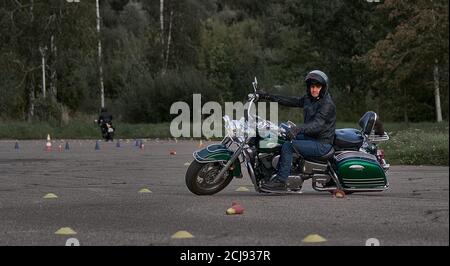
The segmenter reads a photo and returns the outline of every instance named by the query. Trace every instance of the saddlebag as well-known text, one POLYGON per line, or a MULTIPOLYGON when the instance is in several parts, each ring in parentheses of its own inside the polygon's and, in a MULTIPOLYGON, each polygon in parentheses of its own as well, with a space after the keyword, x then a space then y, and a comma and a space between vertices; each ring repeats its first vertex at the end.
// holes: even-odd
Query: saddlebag
POLYGON ((345 151, 335 155, 337 169, 337 173, 339 180, 344 188, 373 189, 385 187, 387 184, 386 174, 374 155, 369 154, 357 151, 345 151))

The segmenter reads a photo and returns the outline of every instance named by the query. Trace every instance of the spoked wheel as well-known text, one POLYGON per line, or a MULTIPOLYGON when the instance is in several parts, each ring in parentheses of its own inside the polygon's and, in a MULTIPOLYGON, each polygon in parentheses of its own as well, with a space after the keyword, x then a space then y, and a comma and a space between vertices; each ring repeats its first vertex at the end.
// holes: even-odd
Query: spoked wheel
POLYGON ((193 161, 190 165, 186 173, 186 177, 185 178, 188 189, 193 193, 199 195, 211 195, 216 193, 220 191, 228 185, 231 181, 233 177, 230 172, 224 174, 223 178, 217 179, 215 178, 223 168, 225 164, 220 162, 202 163, 196 162, 198 161, 193 161))

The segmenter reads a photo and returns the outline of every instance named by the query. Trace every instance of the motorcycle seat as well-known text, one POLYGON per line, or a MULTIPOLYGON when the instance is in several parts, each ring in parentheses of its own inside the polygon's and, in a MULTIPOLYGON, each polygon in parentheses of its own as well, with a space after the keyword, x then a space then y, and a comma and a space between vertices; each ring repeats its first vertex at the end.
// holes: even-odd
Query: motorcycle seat
POLYGON ((305 160, 313 162, 325 164, 334 154, 335 152, 334 148, 332 147, 329 152, 319 157, 305 157, 305 160))
POLYGON ((334 145, 335 150, 344 150, 342 149, 349 150, 359 150, 363 143, 364 138, 363 137, 360 130, 359 130, 352 128, 346 128, 342 129, 339 129, 335 130, 335 134, 334 145))

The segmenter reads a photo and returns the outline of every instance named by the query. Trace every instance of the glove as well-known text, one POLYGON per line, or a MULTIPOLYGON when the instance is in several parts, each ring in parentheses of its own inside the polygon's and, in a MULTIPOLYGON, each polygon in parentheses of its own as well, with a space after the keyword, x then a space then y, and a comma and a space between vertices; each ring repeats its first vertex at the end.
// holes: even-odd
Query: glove
POLYGON ((287 135, 290 140, 292 140, 296 139, 296 136, 300 133, 301 129, 297 127, 293 127, 287 131, 287 135))
POLYGON ((259 90, 257 92, 256 90, 257 96, 258 94, 259 99, 264 100, 270 100, 270 94, 266 93, 265 91, 259 90))
POLYGON ((260 99, 259 98, 258 94, 250 93, 247 95, 247 101, 249 101, 253 99, 254 99, 254 102, 256 102, 260 99))

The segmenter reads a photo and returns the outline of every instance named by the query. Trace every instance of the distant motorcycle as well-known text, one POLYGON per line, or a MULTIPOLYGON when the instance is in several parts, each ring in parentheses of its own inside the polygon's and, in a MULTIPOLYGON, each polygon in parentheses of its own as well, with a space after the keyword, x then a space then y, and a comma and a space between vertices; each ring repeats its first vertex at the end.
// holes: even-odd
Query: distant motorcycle
POLYGON ((102 120, 100 120, 100 123, 98 120, 94 120, 94 124, 95 123, 99 124, 101 131, 102 136, 105 141, 113 141, 114 137, 115 129, 112 124, 112 122, 106 122, 102 120))
MULTIPOLYGON (((296 125, 289 121, 278 126, 255 115, 251 115, 250 110, 256 98, 257 80, 253 81, 254 94, 249 99, 249 106, 246 112, 246 117, 239 120, 230 120, 229 116, 224 116, 226 136, 220 144, 214 144, 193 153, 194 160, 187 170, 185 179, 188 189, 193 193, 199 195, 212 195, 222 190, 230 183, 233 178, 242 178, 241 163, 245 165, 252 182, 256 191, 264 193, 261 189, 261 185, 277 174, 282 145, 285 141, 291 141, 288 135, 289 129, 296 125), (267 134, 259 134, 263 131, 267 134)), ((387 189, 389 185, 386 174, 390 166, 384 158, 384 151, 376 147, 378 142, 388 140, 389 136, 384 131, 375 135, 375 128, 378 118, 376 112, 368 111, 362 117, 359 122, 360 129, 349 128, 341 129, 336 129, 333 147, 328 153, 320 157, 304 157, 297 152, 294 153, 290 176, 288 178, 288 193, 301 193, 302 183, 308 179, 312 179, 312 186, 314 190, 344 195, 356 192, 368 192, 383 191, 387 189)))

